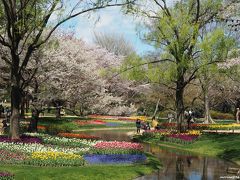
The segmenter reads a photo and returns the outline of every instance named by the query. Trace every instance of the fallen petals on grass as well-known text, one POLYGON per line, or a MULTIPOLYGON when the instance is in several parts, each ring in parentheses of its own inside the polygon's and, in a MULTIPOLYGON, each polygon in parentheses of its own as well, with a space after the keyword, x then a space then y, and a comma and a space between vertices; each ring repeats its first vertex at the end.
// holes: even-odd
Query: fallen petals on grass
POLYGON ((121 164, 138 163, 142 163, 142 162, 146 161, 146 156, 143 154, 112 154, 110 155, 106 154, 100 155, 94 154, 92 155, 84 155, 84 159, 90 164, 121 164))

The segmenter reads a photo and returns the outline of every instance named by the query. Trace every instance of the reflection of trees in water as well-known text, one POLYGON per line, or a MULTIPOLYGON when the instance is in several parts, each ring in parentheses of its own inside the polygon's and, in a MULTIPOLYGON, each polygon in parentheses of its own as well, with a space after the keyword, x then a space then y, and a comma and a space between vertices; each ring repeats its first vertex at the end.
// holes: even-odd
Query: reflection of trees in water
POLYGON ((208 178, 208 159, 205 157, 204 156, 203 163, 203 169, 202 176, 202 180, 207 180, 208 178))
POLYGON ((188 178, 184 177, 184 158, 180 156, 176 156, 177 160, 176 158, 176 180, 185 180, 188 178))

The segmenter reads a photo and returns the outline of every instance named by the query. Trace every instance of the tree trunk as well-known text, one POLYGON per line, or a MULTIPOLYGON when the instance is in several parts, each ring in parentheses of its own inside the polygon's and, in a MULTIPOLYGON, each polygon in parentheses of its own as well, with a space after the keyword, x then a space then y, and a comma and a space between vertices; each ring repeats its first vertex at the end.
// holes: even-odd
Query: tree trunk
POLYGON ((21 90, 20 85, 20 76, 18 72, 19 70, 19 57, 14 54, 14 52, 12 52, 12 58, 11 77, 11 110, 10 127, 10 135, 11 139, 20 139, 19 128, 20 130, 20 125, 19 121, 20 117, 20 106, 22 98, 21 90))
POLYGON ((37 132, 37 123, 38 125, 39 116, 40 112, 37 110, 33 110, 32 115, 31 121, 29 125, 28 130, 30 132, 37 132))
POLYGON ((206 82, 204 82, 203 86, 202 84, 202 89, 204 96, 204 103, 205 111, 205 115, 204 119, 205 117, 204 123, 207 124, 215 123, 211 117, 210 113, 209 98, 208 94, 209 90, 208 83, 206 82))
POLYGON ((21 96, 20 89, 17 85, 13 85, 11 88, 11 112, 12 114, 10 120, 10 133, 11 139, 20 139, 19 128, 20 130, 20 125, 19 121, 20 117, 20 110, 21 96))
POLYGON ((209 101, 208 92, 204 92, 204 101, 205 111, 205 115, 204 119, 205 117, 204 123, 207 124, 215 123, 211 117, 210 112, 209 101))
POLYGON ((28 113, 29 111, 29 98, 27 96, 25 106, 25 112, 28 113))
POLYGON ((60 119, 61 117, 61 113, 60 115, 61 109, 58 105, 56 108, 56 119, 60 119))
POLYGON ((25 99, 23 96, 21 104, 21 111, 20 118, 24 119, 25 117, 25 107, 24 109, 25 103, 25 99))
POLYGON ((176 116, 177 120, 177 128, 179 132, 182 132, 183 131, 182 124, 184 117, 184 104, 183 100, 184 88, 182 84, 178 82, 177 84, 176 95, 176 108, 177 118, 176 116))
POLYGON ((157 102, 153 116, 154 117, 155 117, 158 110, 158 108, 160 101, 160 97, 157 102))

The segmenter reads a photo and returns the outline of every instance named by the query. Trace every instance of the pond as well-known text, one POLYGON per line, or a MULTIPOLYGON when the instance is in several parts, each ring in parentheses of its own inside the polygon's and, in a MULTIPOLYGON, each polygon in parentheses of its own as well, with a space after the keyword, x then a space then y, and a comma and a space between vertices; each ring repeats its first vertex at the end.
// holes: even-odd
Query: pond
MULTIPOLYGON (((171 149, 157 146, 144 143, 144 151, 151 153, 158 158, 163 165, 163 168, 156 172, 149 175, 143 176, 136 179, 137 180, 207 180, 230 179, 240 179, 239 177, 234 174, 228 173, 228 169, 234 168, 238 168, 240 167, 231 162, 227 161, 217 158, 198 155, 195 155, 181 151, 171 149)), ((105 140, 131 141, 131 138, 127 134, 128 130, 122 131, 124 130, 106 130, 102 131, 90 131, 86 132, 86 134, 98 136, 105 140)))

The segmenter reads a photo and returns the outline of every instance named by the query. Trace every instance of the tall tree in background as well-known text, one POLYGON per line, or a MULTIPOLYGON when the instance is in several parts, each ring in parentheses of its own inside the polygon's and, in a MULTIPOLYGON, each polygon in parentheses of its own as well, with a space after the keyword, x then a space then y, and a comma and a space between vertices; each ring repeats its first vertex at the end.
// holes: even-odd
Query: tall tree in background
MULTIPOLYGON (((163 67, 162 78, 168 78, 170 82, 175 83, 175 104, 179 131, 182 131, 183 114, 185 109, 184 104, 184 90, 189 83, 196 78, 196 74, 201 67, 221 61, 225 59, 228 51, 229 43, 223 31, 219 32, 214 32, 210 35, 218 37, 214 41, 215 46, 220 46, 224 50, 220 53, 215 55, 219 56, 207 62, 201 61, 200 55, 205 53, 200 45, 202 42, 199 38, 201 35, 201 29, 209 25, 214 21, 218 21, 219 14, 224 8, 223 2, 218 0, 211 1, 207 0, 195 0, 179 1, 173 6, 168 6, 165 0, 152 0, 159 9, 156 11, 148 11, 140 7, 136 11, 150 19, 146 26, 150 32, 145 35, 147 41, 155 45, 156 48, 161 49, 161 58, 159 58, 159 65, 163 67)), ((158 66, 152 66, 152 70, 158 66)), ((225 5, 229 7, 229 4, 225 5)))
POLYGON ((52 33, 63 23, 79 15, 107 7, 130 5, 135 1, 133 0, 120 1, 110 0, 106 1, 104 0, 97 0, 93 1, 89 0, 80 0, 71 2, 62 0, 37 0, 33 1, 25 0, 1 0, 0 7, 0 44, 6 48, 8 56, 1 54, 1 59, 7 62, 11 70, 10 80, 11 86, 11 104, 12 114, 10 122, 10 133, 12 139, 19 139, 19 115, 23 89, 30 83, 36 71, 30 73, 26 71, 29 61, 32 61, 32 54, 43 45, 47 42, 52 33), (27 73, 30 78, 26 81, 24 76, 27 73))
POLYGON ((95 31, 94 36, 94 40, 95 44, 99 45, 100 47, 104 48, 110 52, 111 52, 118 56, 122 55, 123 56, 128 56, 135 52, 135 51, 132 44, 127 40, 125 39, 123 35, 121 35, 113 33, 96 33, 95 31))

